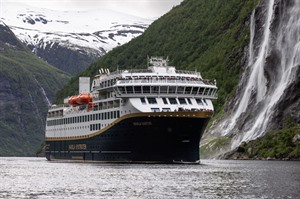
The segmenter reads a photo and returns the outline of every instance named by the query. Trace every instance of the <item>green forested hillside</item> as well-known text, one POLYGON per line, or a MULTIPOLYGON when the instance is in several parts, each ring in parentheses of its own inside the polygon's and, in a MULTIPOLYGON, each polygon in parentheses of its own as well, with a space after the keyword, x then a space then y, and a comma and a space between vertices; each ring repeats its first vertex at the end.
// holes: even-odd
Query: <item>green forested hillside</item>
POLYGON ((240 73, 245 59, 244 47, 249 43, 249 31, 250 15, 253 8, 257 5, 259 0, 227 0, 226 2, 222 0, 185 0, 178 6, 174 8, 168 13, 156 21, 147 29, 143 35, 133 40, 127 44, 116 48, 101 58, 82 73, 71 79, 70 83, 59 93, 57 100, 61 100, 66 96, 74 94, 78 88, 78 76, 92 76, 96 74, 99 68, 104 68, 109 67, 111 71, 119 67, 120 69, 137 67, 141 68, 146 66, 147 56, 169 56, 170 64, 174 65, 179 69, 197 70, 201 72, 204 78, 217 79, 219 90, 219 100, 215 103, 217 112, 219 112, 224 104, 226 99, 234 90, 238 82, 240 73))
POLYGON ((35 56, 19 42, 7 26, 0 24, 0 110, 0 156, 17 156, 34 155, 43 141, 45 129, 44 130, 48 104, 47 99, 52 100, 58 90, 62 88, 64 84, 68 81, 69 76, 57 69, 51 66, 35 56))

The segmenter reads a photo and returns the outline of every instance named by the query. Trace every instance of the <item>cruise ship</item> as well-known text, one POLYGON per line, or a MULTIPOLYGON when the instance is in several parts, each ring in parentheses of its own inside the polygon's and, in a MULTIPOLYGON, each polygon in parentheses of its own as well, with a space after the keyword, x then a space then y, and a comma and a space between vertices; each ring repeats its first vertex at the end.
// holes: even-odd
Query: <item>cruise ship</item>
POLYGON ((46 125, 45 139, 46 143, 45 152, 47 160, 93 161, 106 162, 163 163, 200 163, 199 150, 199 142, 208 123, 214 112, 212 101, 217 98, 217 90, 216 81, 204 80, 199 72, 178 70, 173 66, 169 66, 168 60, 161 57, 150 57, 147 63, 147 69, 118 70, 114 72, 101 68, 90 84, 90 77, 79 77, 79 91, 78 95, 67 97, 62 105, 53 105, 49 108, 46 125))

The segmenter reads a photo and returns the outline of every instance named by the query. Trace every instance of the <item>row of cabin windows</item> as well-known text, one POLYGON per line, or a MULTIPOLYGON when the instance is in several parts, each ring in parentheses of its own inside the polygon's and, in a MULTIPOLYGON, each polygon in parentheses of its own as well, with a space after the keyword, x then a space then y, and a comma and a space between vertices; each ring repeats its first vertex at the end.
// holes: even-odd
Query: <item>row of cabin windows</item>
POLYGON ((120 117, 120 111, 110 111, 112 112, 107 112, 94 114, 82 116, 66 118, 62 119, 58 119, 49 121, 47 121, 47 126, 53 126, 57 125, 70 124, 86 122, 93 121, 111 119, 115 119, 120 117))
POLYGON ((101 128, 101 124, 99 123, 97 124, 90 124, 90 131, 100 130, 101 128))
MULTIPOLYGON (((90 126, 83 126, 71 127, 61 128, 53 129, 49 129, 49 131, 57 131, 70 130, 74 130, 83 129, 90 128, 90 131, 101 130, 101 123, 97 123, 99 124, 90 124, 90 126)), ((108 124, 102 124, 102 127, 108 126, 108 124)))
MULTIPOLYGON (((162 98, 164 104, 168 104, 175 105, 179 104, 181 105, 185 105, 189 104, 192 105, 191 99, 190 98, 162 98), (178 99, 178 101, 176 100, 178 99)), ((147 98, 148 104, 157 104, 157 102, 156 98, 153 98, 150 97, 146 98, 140 98, 141 103, 143 104, 147 104, 146 101, 147 98)), ((204 105, 205 102, 206 106, 207 104, 205 99, 196 99, 197 104, 200 105, 204 105), (204 100, 204 103, 203 102, 204 100)))
POLYGON ((173 94, 177 93, 178 94, 191 94, 195 95, 197 94, 202 95, 215 96, 217 91, 217 89, 216 88, 196 87, 173 86, 119 86, 118 89, 121 94, 143 93, 156 93, 173 94))
MULTIPOLYGON (((171 109, 169 108, 162 108, 162 112, 171 112, 171 109)), ((154 112, 160 112, 160 108, 151 108, 151 111, 154 112)))

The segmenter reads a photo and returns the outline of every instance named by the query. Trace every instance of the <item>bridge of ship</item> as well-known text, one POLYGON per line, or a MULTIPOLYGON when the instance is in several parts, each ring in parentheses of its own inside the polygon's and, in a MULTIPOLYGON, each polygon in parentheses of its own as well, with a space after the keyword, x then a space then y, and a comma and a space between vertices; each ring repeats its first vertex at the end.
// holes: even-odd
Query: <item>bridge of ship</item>
POLYGON ((137 70, 128 72, 128 71, 121 73, 113 74, 102 80, 99 85, 94 87, 94 89, 101 90, 114 90, 117 97, 139 97, 155 95, 174 96, 183 95, 187 97, 195 97, 195 96, 203 98, 213 99, 217 99, 217 88, 214 81, 207 80, 203 80, 199 72, 185 71, 178 71, 174 74, 157 74, 149 71, 145 72, 144 70, 137 74, 137 70))

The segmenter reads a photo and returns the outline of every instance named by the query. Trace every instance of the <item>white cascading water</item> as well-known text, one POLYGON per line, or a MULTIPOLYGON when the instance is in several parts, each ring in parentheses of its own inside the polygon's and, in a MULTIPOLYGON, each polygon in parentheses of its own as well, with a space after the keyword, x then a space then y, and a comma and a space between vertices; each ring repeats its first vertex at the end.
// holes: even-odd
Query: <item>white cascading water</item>
POLYGON ((241 96, 238 99, 233 110, 235 110, 230 117, 221 123, 221 130, 218 130, 220 134, 224 136, 237 132, 232 140, 232 148, 237 147, 241 142, 255 139, 261 136, 265 133, 269 120, 271 117, 274 110, 274 106, 278 103, 285 90, 295 78, 294 75, 293 69, 299 66, 300 60, 300 0, 295 0, 292 7, 287 8, 284 15, 280 20, 279 31, 275 33, 271 32, 271 28, 275 15, 274 9, 276 5, 274 0, 268 0, 267 11, 265 15, 265 21, 263 35, 259 44, 255 44, 255 11, 253 11, 251 18, 251 37, 249 47, 249 51, 248 68, 250 72, 248 77, 244 74, 243 78, 248 78, 247 82, 243 89, 241 96), (265 70, 267 59, 273 49, 277 51, 280 62, 272 66, 272 70, 276 70, 276 74, 278 74, 275 79, 268 80, 265 74, 265 70), (249 115, 254 119, 245 121, 242 129, 237 129, 238 120, 245 115, 249 115), (255 53, 254 48, 254 44, 259 45, 258 51, 255 53))

